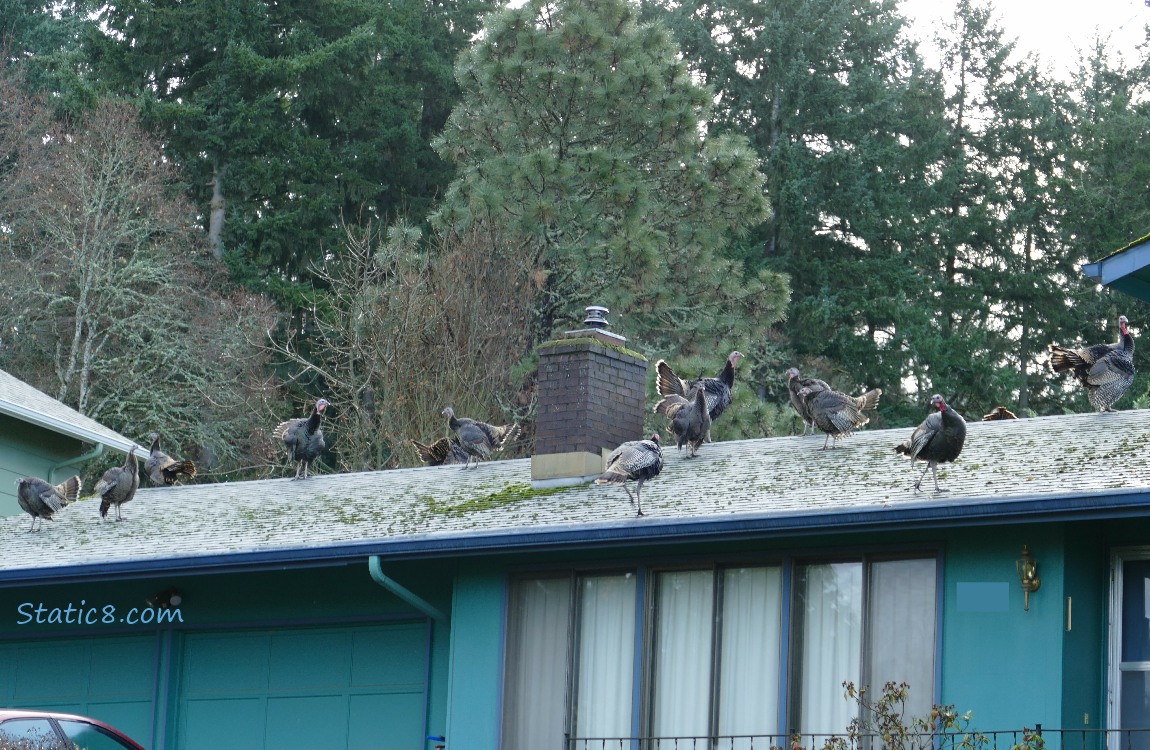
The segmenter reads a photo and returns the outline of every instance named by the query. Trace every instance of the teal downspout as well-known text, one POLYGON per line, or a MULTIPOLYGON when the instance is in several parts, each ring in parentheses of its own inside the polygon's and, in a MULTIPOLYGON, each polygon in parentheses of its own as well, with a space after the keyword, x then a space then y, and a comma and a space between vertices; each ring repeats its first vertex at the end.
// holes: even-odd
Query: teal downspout
POLYGON ((447 615, 434 606, 383 573, 380 555, 372 555, 368 557, 370 575, 377 584, 394 594, 402 600, 440 623, 447 623, 449 619, 447 615))
POLYGON ((57 470, 85 462, 89 460, 97 458, 103 454, 105 447, 103 443, 98 443, 92 450, 88 452, 76 457, 51 466, 48 471, 48 482, 55 485, 55 480, 54 475, 57 470))

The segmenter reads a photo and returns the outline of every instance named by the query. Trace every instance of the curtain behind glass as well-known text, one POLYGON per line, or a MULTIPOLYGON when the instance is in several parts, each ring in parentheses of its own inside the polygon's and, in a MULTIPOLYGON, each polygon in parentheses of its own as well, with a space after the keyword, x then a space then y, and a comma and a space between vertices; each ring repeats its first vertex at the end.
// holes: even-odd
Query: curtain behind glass
POLYGON ((907 718, 928 716, 934 701, 935 665, 936 559, 923 559, 874 562, 870 568, 868 677, 871 696, 877 700, 886 681, 909 684, 909 698, 906 704, 907 718))
MULTIPOLYGON (((780 651, 781 647, 782 573, 779 567, 727 569, 723 574, 721 653, 719 687, 718 734, 722 736, 749 735, 773 735, 778 733, 780 651)), ((755 742, 745 738, 732 743, 731 750, 767 746, 762 740, 755 742)))
POLYGON ((631 736, 636 606, 636 580, 633 573, 619 576, 601 576, 584 578, 580 583, 579 636, 577 671, 575 735, 580 738, 619 738, 631 736))
POLYGON ((799 731, 803 733, 842 734, 857 713, 856 705, 845 698, 842 683, 847 680, 859 685, 861 638, 862 564, 855 562, 804 566, 800 569, 798 614, 803 618, 798 645, 801 650, 801 684, 799 692, 799 731))
POLYGON ((714 576, 713 570, 667 572, 658 575, 656 593, 656 647, 654 670, 652 735, 657 738, 692 737, 707 737, 710 733, 710 702, 714 576))
POLYGON ((571 581, 566 578, 525 580, 514 583, 511 590, 503 736, 502 747, 506 750, 533 750, 563 747, 566 711, 567 661, 570 621, 571 581))

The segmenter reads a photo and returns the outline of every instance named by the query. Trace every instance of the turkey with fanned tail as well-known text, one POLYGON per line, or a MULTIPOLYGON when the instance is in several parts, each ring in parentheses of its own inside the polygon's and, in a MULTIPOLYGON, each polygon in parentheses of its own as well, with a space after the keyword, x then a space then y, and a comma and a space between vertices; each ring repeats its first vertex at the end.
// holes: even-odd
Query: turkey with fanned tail
POLYGON ((414 440, 410 441, 415 448, 422 461, 429 466, 436 466, 454 464, 467 463, 470 458, 457 439, 444 437, 429 445, 414 440))
POLYGON ((275 439, 282 439, 288 451, 290 460, 297 464, 294 480, 309 478, 310 464, 327 448, 321 425, 324 411, 331 403, 321 397, 316 403, 309 417, 292 419, 281 423, 274 428, 271 436, 275 439))
MULTIPOLYGON (((731 351, 723 368, 717 377, 702 377, 688 381, 680 378, 665 360, 659 360, 656 364, 657 379, 656 388, 660 396, 678 395, 688 400, 693 400, 695 388, 704 390, 709 417, 712 422, 720 416, 731 403, 735 374, 735 367, 744 355, 737 351, 731 351)), ((709 428, 705 439, 710 442, 709 428)))
POLYGON ((838 440, 851 436, 855 430, 869 422, 869 418, 864 412, 877 408, 882 391, 878 388, 873 389, 856 398, 837 391, 818 388, 802 387, 797 394, 814 426, 826 434, 823 450, 828 447, 828 443, 833 438, 832 448, 837 447, 838 440))
POLYGON ((445 407, 441 413, 448 417, 448 425, 454 434, 460 446, 467 456, 463 469, 468 469, 473 458, 475 468, 478 468, 479 462, 488 459, 493 452, 500 450, 512 441, 519 432, 518 424, 497 426, 465 417, 457 418, 452 407, 445 407))
POLYGON ((621 484, 630 499, 631 503, 637 507, 637 515, 642 517, 641 498, 641 488, 644 482, 657 476, 661 471, 663 463, 658 433, 653 433, 649 440, 630 441, 623 443, 608 456, 604 472, 595 480, 595 484, 621 484), (636 490, 633 496, 627 487, 626 482, 636 481, 636 490))
POLYGON ((53 514, 76 500, 79 496, 82 484, 80 476, 74 476, 57 485, 52 485, 42 479, 35 477, 27 477, 17 480, 17 499, 21 508, 32 516, 32 522, 29 533, 36 529, 38 519, 42 528, 43 519, 52 520, 53 514))
POLYGON ((197 473, 195 464, 191 461, 174 459, 162 450, 160 446, 160 434, 152 431, 149 436, 152 441, 149 456, 146 460, 144 466, 145 472, 154 484, 160 486, 170 486, 178 483, 182 477, 188 480, 194 479, 197 473))
POLYGON ((1050 345, 1051 356, 1050 363, 1055 373, 1070 371, 1086 390, 1089 402, 1098 412, 1113 411, 1112 407, 1125 393, 1133 382, 1135 374, 1134 361, 1134 340, 1128 329, 1128 319, 1123 315, 1118 318, 1120 332, 1119 341, 1109 344, 1101 344, 1075 349, 1071 349, 1054 344, 1050 345))

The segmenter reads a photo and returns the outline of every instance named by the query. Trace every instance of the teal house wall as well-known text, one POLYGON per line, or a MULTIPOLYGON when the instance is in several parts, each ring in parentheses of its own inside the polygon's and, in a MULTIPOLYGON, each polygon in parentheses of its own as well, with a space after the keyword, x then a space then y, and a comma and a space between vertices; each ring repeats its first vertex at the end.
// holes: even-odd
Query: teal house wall
MULTIPOLYGON (((61 466, 60 470, 55 471, 54 483, 62 481, 67 467, 62 466, 84 452, 84 445, 78 440, 8 416, 0 414, 0 516, 9 516, 23 514, 16 500, 16 481, 25 476, 48 478, 56 467, 61 466)), ((76 472, 78 468, 73 466, 71 472, 76 472)))
MULTIPOLYGON (((76 712, 105 719, 150 748, 288 747, 422 747, 427 733, 441 733, 446 722, 450 624, 434 622, 373 582, 364 562, 329 567, 153 578, 0 589, 0 691, 0 704, 76 712), (181 621, 163 625, 133 625, 123 621, 134 607, 146 609, 148 597, 174 586, 181 596, 181 621), (95 607, 99 619, 114 610, 114 620, 93 625, 29 621, 27 614, 42 605, 45 619, 70 604, 79 611, 95 607)), ((451 565, 424 565, 418 567, 418 586, 445 611, 450 611, 451 565)), ((400 563, 390 571, 399 579, 414 573, 400 563)))

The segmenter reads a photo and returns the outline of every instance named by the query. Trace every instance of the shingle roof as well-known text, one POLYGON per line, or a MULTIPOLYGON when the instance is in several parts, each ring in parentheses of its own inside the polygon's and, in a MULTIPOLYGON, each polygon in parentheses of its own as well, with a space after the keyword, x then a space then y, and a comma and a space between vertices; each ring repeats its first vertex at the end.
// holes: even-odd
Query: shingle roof
POLYGON ((88 443, 105 445, 125 453, 136 443, 71 408, 4 371, 0 369, 0 413, 88 443))
POLYGON ((43 531, 27 535, 28 516, 0 520, 0 582, 312 561, 380 554, 391 557, 474 554, 485 551, 808 533, 846 530, 1148 514, 1150 510, 1150 415, 1146 410, 970 423, 966 447, 959 461, 940 470, 943 493, 915 493, 911 486, 923 464, 914 469, 891 449, 910 434, 910 429, 864 431, 841 443, 837 450, 820 451, 824 436, 757 439, 706 444, 692 461, 664 447, 665 470, 642 488, 645 517, 638 518, 619 487, 586 485, 542 491, 530 489, 530 460, 491 461, 467 472, 453 466, 316 476, 303 482, 286 479, 142 489, 124 509, 124 523, 98 521, 95 501, 81 501, 61 511, 43 531))

